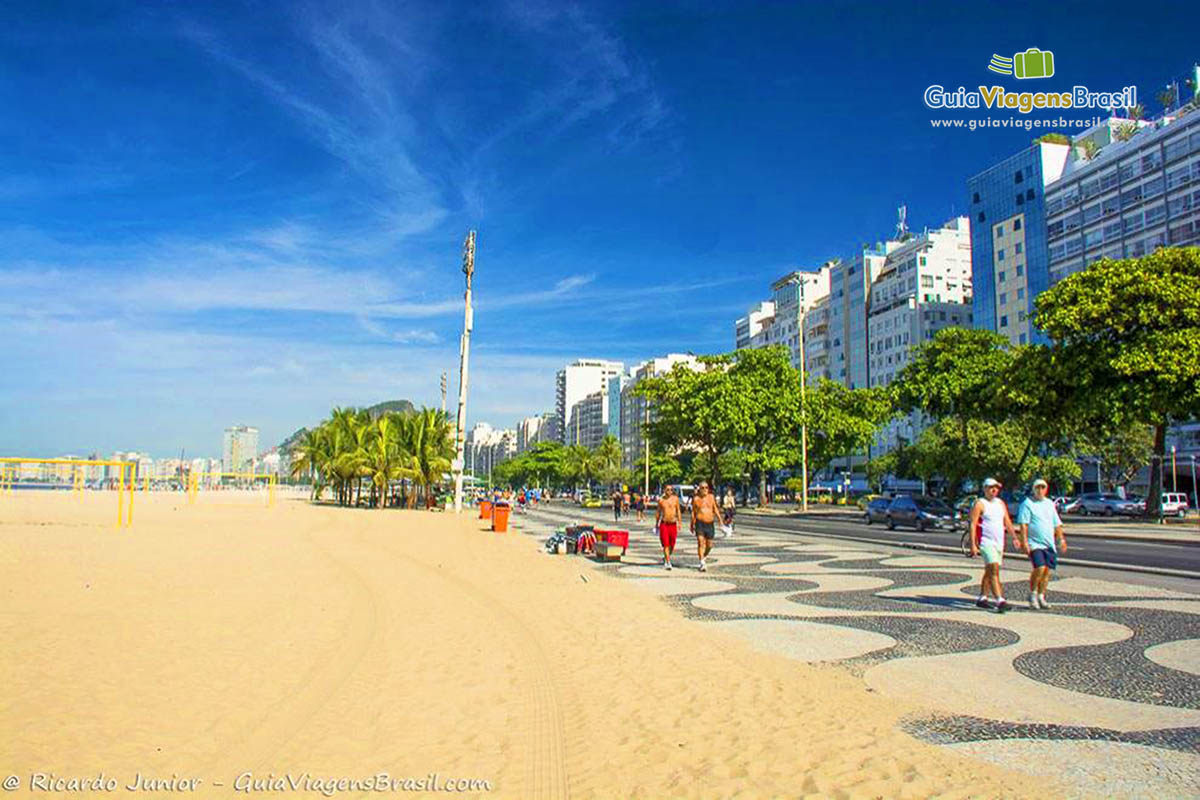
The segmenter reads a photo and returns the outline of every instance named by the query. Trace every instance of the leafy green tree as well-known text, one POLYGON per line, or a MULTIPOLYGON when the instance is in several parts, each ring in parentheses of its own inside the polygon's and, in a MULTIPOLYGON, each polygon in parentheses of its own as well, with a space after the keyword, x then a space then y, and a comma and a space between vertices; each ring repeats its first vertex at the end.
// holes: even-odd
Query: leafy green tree
POLYGON ((572 445, 565 448, 562 459, 562 466, 564 477, 576 486, 582 484, 586 487, 590 487, 597 473, 597 467, 595 459, 591 451, 587 448, 580 445, 572 445))
MULTIPOLYGON (((800 403, 800 373, 792 364, 789 351, 780 345, 766 348, 736 351, 734 364, 729 372, 729 378, 741 393, 747 413, 738 417, 739 424, 735 432, 735 442, 744 456, 745 466, 758 475, 759 506, 767 505, 767 474, 799 462, 801 408, 800 403)), ((722 469, 721 475, 732 477, 722 469)))
POLYGON ((1171 421, 1200 417, 1200 247, 1162 249, 1144 258, 1098 261, 1083 271, 1066 278, 1036 298, 1035 324, 1054 340, 1054 350, 1076 382, 1078 399, 1094 416, 1153 425, 1154 441, 1147 509, 1152 516, 1160 512, 1163 461, 1167 428, 1171 421))
POLYGON ((894 416, 892 397, 884 388, 865 388, 851 389, 830 380, 823 379, 806 393, 804 413, 807 418, 808 434, 808 462, 810 474, 824 470, 833 460, 851 455, 867 447, 884 424, 894 416))
POLYGON ((729 355, 700 357, 701 371, 693 370, 684 364, 678 364, 667 374, 642 379, 634 390, 652 404, 656 416, 645 426, 654 448, 675 452, 690 450, 707 455, 711 472, 707 477, 715 486, 718 481, 719 456, 737 446, 739 433, 749 429, 752 406, 738 384, 728 373, 732 360, 729 355))
MULTIPOLYGON (((652 489, 659 491, 666 485, 677 482, 681 479, 684 473, 679 460, 666 454, 651 452, 650 461, 650 482, 652 489)), ((645 461, 644 456, 635 465, 633 483, 640 486, 644 479, 645 471, 645 461)))

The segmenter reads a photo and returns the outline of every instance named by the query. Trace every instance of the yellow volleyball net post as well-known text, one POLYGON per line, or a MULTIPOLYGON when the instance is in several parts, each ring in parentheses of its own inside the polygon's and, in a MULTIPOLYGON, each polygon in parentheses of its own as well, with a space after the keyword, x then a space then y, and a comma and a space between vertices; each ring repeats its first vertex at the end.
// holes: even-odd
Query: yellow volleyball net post
POLYGON ((10 495, 21 481, 24 468, 33 466, 52 467, 55 474, 55 481, 64 481, 64 467, 69 467, 72 493, 81 498, 86 485, 84 470, 89 467, 115 467, 118 505, 116 528, 130 527, 132 523, 134 478, 136 466, 135 462, 107 460, 53 458, 0 457, 0 491, 10 495), (129 493, 126 506, 125 492, 127 484, 129 493), (126 484, 127 471, 130 481, 126 484))

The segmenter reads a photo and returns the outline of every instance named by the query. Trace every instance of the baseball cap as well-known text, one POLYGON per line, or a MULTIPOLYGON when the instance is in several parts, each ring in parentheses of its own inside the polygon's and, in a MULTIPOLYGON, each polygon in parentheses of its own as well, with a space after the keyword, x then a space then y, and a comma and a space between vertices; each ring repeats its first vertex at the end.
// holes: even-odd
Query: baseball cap
POLYGON ((1048 487, 1047 481, 1043 479, 1039 478, 1034 481, 1032 485, 1034 488, 1039 486, 1044 487, 1048 487))
POLYGON ((993 478, 989 477, 983 483, 983 488, 988 488, 992 486, 996 486, 998 487, 1003 485, 999 481, 993 478))

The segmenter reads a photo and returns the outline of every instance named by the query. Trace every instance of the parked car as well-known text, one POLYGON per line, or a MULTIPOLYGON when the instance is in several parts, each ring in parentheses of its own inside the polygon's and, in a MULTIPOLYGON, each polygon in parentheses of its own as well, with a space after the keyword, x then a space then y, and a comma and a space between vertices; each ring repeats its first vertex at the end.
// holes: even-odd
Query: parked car
POLYGON ((931 528, 953 529, 956 519, 955 511, 943 501, 922 495, 899 495, 893 499, 886 512, 886 521, 888 529, 893 529, 898 525, 910 525, 920 530, 931 528))
POLYGON ((888 497, 877 497, 866 504, 864 511, 864 516, 866 524, 870 525, 876 522, 886 523, 888 520, 887 513, 888 509, 892 502, 892 498, 888 497))
POLYGON ((882 497, 882 495, 874 494, 865 494, 858 497, 856 504, 860 510, 865 511, 870 503, 882 497))
POLYGON ((1181 518, 1186 517, 1189 507, 1188 498, 1186 494, 1180 493, 1162 493, 1162 512, 1164 516, 1176 516, 1181 518))
POLYGON ((1060 514, 1076 513, 1078 504, 1078 498, 1065 496, 1060 496, 1053 499, 1057 510, 1060 514))
POLYGON ((1113 493, 1088 493, 1080 496, 1077 502, 1077 512, 1083 516, 1092 515, 1114 516, 1115 515, 1138 516, 1144 513, 1145 507, 1143 503, 1131 498, 1123 498, 1113 493))

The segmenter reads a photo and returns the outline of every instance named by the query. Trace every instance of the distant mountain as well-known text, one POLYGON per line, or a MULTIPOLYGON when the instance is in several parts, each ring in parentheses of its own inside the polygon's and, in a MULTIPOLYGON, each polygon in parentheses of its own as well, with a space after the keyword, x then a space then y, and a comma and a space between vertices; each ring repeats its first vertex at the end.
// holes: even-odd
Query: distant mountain
MULTIPOLYGON (((365 409, 374 418, 388 412, 412 413, 417 409, 409 400, 392 400, 379 403, 365 409)), ((286 438, 278 447, 279 452, 288 453, 300 441, 309 428, 302 427, 286 438)))

